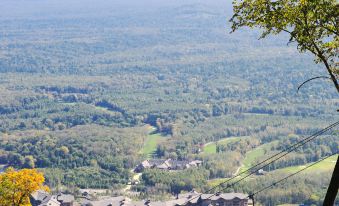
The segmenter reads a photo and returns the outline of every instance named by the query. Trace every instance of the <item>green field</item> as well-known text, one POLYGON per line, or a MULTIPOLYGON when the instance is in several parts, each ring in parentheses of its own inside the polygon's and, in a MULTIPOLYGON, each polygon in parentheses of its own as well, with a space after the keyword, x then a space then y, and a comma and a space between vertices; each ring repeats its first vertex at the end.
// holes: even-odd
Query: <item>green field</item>
POLYGON ((243 166, 240 171, 241 172, 242 172, 248 169, 254 164, 256 159, 264 155, 265 155, 265 150, 269 149, 275 142, 271 142, 271 143, 264 144, 246 153, 246 154, 245 158, 243 162, 243 166))
POLYGON ((153 127, 150 127, 149 131, 149 135, 147 137, 146 142, 145 140, 144 146, 141 152, 142 154, 148 156, 146 157, 151 158, 155 151, 156 151, 157 147, 157 146, 161 141, 163 137, 163 136, 160 135, 162 134, 156 133, 153 132, 157 129, 153 127))
POLYGON ((221 140, 220 140, 217 142, 212 142, 205 144, 204 149, 204 153, 211 154, 216 154, 217 144, 217 143, 220 144, 227 144, 233 142, 239 141, 240 139, 241 138, 246 138, 247 136, 246 137, 233 137, 225 138, 221 140))
POLYGON ((228 180, 229 179, 231 178, 215 178, 217 179, 212 179, 208 181, 209 188, 210 186, 211 188, 221 184, 222 183, 228 180))
POLYGON ((93 104, 93 107, 97 110, 108 113, 114 114, 115 113, 107 108, 99 106, 94 106, 93 104))
POLYGON ((203 151, 205 152, 203 153, 211 154, 215 154, 216 152, 216 144, 214 141, 213 143, 209 143, 205 145, 203 151))
MULTIPOLYGON (((316 164, 309 168, 308 168, 303 172, 317 172, 317 171, 321 172, 326 171, 333 170, 334 167, 337 159, 338 157, 338 155, 337 155, 329 158, 316 164)), ((298 166, 287 167, 282 169, 274 170, 277 171, 282 171, 287 173, 291 173, 296 172, 308 166, 313 163, 309 163, 309 164, 298 166)))

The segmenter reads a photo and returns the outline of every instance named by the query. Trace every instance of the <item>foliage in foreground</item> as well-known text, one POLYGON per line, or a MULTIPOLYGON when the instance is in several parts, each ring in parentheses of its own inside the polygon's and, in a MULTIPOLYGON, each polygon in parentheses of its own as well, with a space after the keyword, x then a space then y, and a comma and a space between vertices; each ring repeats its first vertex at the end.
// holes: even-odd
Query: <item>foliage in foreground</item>
POLYGON ((34 169, 24 169, 16 171, 12 168, 8 168, 4 173, 0 175, 0 205, 19 206, 31 206, 29 198, 31 194, 39 190, 49 191, 49 188, 43 184, 45 180, 43 174, 34 169))
POLYGON ((339 43, 338 32, 338 1, 334 0, 321 0, 317 1, 311 0, 287 0, 277 1, 255 0, 244 0, 239 2, 234 2, 234 17, 231 19, 233 31, 245 26, 252 27, 258 27, 263 29, 262 38, 264 38, 269 34, 277 34, 281 32, 285 32, 289 34, 290 38, 289 42, 296 42, 300 51, 302 52, 309 51, 316 57, 316 63, 322 62, 339 93, 339 85, 334 73, 338 73, 338 47, 339 43))

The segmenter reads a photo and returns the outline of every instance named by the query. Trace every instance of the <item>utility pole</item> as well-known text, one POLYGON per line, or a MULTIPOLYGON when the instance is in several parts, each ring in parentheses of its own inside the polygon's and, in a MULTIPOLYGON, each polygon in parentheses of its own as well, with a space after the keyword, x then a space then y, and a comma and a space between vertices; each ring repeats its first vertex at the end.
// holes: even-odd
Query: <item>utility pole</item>
POLYGON ((339 186, 339 155, 334 169, 333 172, 329 187, 328 188, 324 201, 323 206, 333 206, 335 202, 336 197, 338 192, 339 186))

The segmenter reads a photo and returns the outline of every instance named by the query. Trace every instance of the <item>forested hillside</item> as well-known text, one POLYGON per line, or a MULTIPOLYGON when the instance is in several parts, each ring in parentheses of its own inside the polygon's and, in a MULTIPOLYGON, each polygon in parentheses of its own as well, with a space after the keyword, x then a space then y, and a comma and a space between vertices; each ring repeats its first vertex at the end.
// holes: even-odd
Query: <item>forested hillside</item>
MULTIPOLYGON (((331 83, 326 80, 317 80, 310 83, 297 92, 299 84, 312 77, 322 74, 323 68, 315 64, 309 54, 299 54, 293 45, 286 46, 286 37, 282 35, 258 41, 258 31, 239 31, 229 35, 230 26, 227 20, 231 14, 230 3, 182 3, 176 1, 166 4, 107 2, 98 5, 88 0, 83 5, 75 1, 45 4, 42 0, 30 1, 5 1, 0 3, 0 163, 18 168, 37 168, 45 173, 49 187, 53 190, 64 190, 75 191, 80 188, 119 190, 131 181, 133 168, 150 155, 154 158, 184 160, 198 159, 204 161, 201 167, 179 172, 148 170, 143 173, 140 184, 131 188, 145 196, 158 198, 167 194, 193 190, 204 191, 224 178, 230 178, 238 171, 246 168, 338 120, 339 98, 331 83), (150 140, 156 134, 157 139, 150 140)), ((338 151, 338 133, 328 133, 267 168, 268 176, 257 176, 234 189, 239 192, 248 192, 255 187, 261 187, 264 179, 268 184, 290 172, 292 167, 303 166, 338 151)), ((318 205, 335 163, 331 162, 322 170, 311 170, 312 175, 299 177, 297 185, 292 181, 259 197, 261 203, 265 205, 292 203, 296 204, 311 201, 318 205), (296 189, 299 195, 290 196, 296 189), (318 199, 310 199, 310 194, 315 195, 318 199)))

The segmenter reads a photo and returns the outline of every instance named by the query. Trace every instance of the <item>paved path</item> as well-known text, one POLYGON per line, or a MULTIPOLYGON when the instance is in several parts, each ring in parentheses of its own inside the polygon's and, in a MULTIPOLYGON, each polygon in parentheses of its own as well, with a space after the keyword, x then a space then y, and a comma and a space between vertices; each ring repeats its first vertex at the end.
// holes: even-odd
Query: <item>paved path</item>
POLYGON ((236 171, 233 175, 233 176, 237 176, 240 170, 244 165, 240 165, 242 166, 238 167, 236 171))

